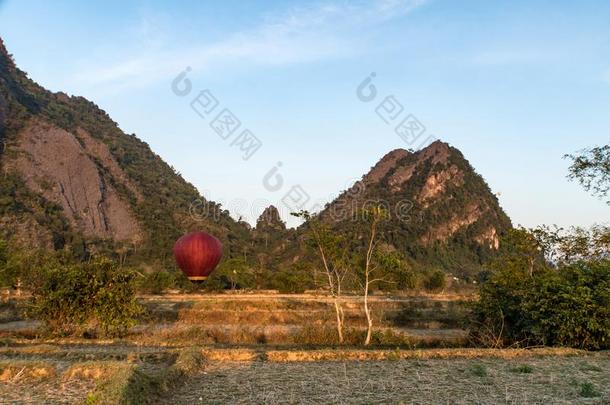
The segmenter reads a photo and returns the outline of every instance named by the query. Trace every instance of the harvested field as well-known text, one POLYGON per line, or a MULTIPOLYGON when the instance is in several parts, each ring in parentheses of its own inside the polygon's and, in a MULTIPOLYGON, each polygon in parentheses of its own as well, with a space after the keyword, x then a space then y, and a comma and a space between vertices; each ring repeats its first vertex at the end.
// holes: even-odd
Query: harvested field
POLYGON ((29 404, 46 403, 72 403, 78 399, 84 399, 88 391, 93 388, 94 384, 93 380, 73 379, 62 379, 61 372, 69 367, 69 363, 34 360, 23 360, 17 361, 1 360, 0 365, 0 403, 25 403, 29 404))
POLYGON ((8 403, 29 404, 83 404, 87 397, 94 397, 100 391, 105 391, 105 398, 120 396, 134 370, 139 368, 152 371, 164 369, 177 355, 158 348, 146 348, 122 347, 110 345, 88 345, 84 346, 43 344, 41 345, 18 345, 5 347, 0 350, 0 404, 8 403))
MULTIPOLYGON (((146 311, 138 326, 132 329, 123 341, 141 345, 160 346, 211 345, 256 345, 309 346, 334 345, 338 343, 335 328, 335 316, 332 301, 326 295, 236 294, 217 294, 213 295, 168 295, 139 297, 146 311)), ((415 347, 456 347, 465 345, 466 332, 463 328, 468 311, 467 304, 472 297, 452 295, 420 295, 416 296, 374 296, 370 299, 376 330, 374 341, 377 346, 410 348, 415 347)), ((18 307, 26 303, 13 302, 10 306, 13 316, 4 323, 0 323, 0 338, 11 339, 25 342, 44 338, 42 326, 39 322, 18 318, 18 307)), ((366 320, 362 309, 361 296, 345 296, 343 304, 349 344, 361 344, 365 331, 366 320)), ((60 342, 86 343, 87 339, 72 338, 60 342)), ((52 343, 58 340, 45 339, 52 343)))
POLYGON ((197 403, 512 403, 606 403, 610 398, 610 353, 590 353, 569 349, 499 350, 487 349, 367 350, 348 349, 292 350, 194 348, 179 349, 101 345, 68 346, 47 344, 6 348, 0 355, 0 373, 7 378, 0 379, 0 402, 64 404, 84 402, 85 398, 97 399, 99 403, 116 403, 137 396, 144 403, 190 404, 197 403))
POLYGON ((610 353, 591 353, 569 349, 498 350, 464 348, 467 331, 460 327, 467 312, 467 298, 435 296, 411 297, 373 297, 372 302, 376 324, 372 347, 362 350, 363 318, 358 297, 346 297, 345 312, 350 328, 345 330, 346 344, 337 345, 331 303, 326 296, 224 295, 220 296, 167 296, 141 297, 148 313, 124 340, 105 340, 76 336, 60 338, 45 337, 40 324, 19 317, 19 302, 11 307, 12 315, 0 324, 0 403, 51 404, 78 403, 116 404, 123 403, 164 403, 171 404, 218 403, 561 403, 610 404, 610 353))
POLYGON ((205 372, 195 376, 163 403, 182 404, 204 403, 209 404, 231 403, 236 404, 262 403, 275 404, 290 404, 351 403, 358 404, 381 403, 412 403, 491 404, 502 403, 515 404, 608 403, 610 399, 610 356, 604 355, 579 357, 519 357, 507 359, 489 357, 477 358, 423 359, 399 359, 392 361, 369 361, 243 362, 214 361, 207 366, 205 372), (595 397, 587 397, 590 391, 595 397))
MULTIPOLYGON (((162 297, 154 296, 143 297, 142 301, 149 311, 149 324, 141 327, 139 341, 146 345, 170 340, 177 344, 226 344, 254 345, 258 344, 291 346, 336 344, 335 317, 332 301, 327 296, 309 295, 290 295, 232 294, 231 295, 167 296, 162 297)), ((472 297, 436 295, 399 297, 377 296, 370 298, 377 329, 377 343, 403 347, 458 346, 465 344, 465 332, 462 328, 467 312, 467 303, 472 297)), ((346 296, 343 303, 346 323, 352 331, 347 333, 355 343, 360 343, 366 323, 360 296, 346 296)))

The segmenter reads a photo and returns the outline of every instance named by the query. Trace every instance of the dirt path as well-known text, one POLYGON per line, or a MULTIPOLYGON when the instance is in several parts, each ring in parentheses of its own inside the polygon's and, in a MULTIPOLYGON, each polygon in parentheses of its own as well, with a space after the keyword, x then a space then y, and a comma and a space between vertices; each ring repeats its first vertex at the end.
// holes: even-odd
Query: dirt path
POLYGON ((209 364, 205 372, 192 378, 162 403, 169 404, 256 404, 383 403, 493 404, 498 403, 530 404, 607 403, 610 399, 610 356, 601 358, 575 357, 522 358, 517 360, 485 359, 416 360, 353 362, 309 362, 305 363, 243 362, 216 362, 209 364))

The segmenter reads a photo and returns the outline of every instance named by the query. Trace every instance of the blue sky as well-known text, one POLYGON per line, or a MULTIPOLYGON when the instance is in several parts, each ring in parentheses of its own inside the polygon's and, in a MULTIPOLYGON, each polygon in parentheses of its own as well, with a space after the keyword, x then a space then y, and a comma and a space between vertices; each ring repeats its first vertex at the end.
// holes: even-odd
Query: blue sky
POLYGON ((390 94, 423 123, 428 133, 460 149, 489 185, 514 223, 532 227, 540 224, 583 225, 606 222, 610 207, 566 179, 568 163, 562 156, 589 146, 608 144, 610 135, 610 1, 461 1, 445 0, 309 1, 181 1, 107 1, 103 2, 0 0, 0 34, 20 67, 44 87, 88 98, 107 111, 125 132, 137 134, 206 196, 222 203, 235 215, 252 221, 268 203, 276 204, 287 218, 288 209, 281 199, 297 184, 310 196, 306 209, 330 200, 365 173, 379 158, 392 149, 410 147, 375 114, 375 106, 390 94), (213 117, 200 118, 190 107, 191 100, 206 88, 218 99, 219 109, 228 108, 263 144, 247 161, 238 148, 217 135, 208 125, 213 117), (372 104, 358 100, 355 88, 373 71, 379 96, 372 104), (172 93, 171 82, 188 66, 192 92, 183 98, 172 93), (267 190, 262 180, 278 162, 282 185, 278 191, 267 190))

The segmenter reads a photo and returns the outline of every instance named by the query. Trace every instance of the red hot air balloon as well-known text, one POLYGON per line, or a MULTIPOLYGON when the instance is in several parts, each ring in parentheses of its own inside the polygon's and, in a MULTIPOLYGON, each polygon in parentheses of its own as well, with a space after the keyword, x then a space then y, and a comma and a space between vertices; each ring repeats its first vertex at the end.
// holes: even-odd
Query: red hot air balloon
POLYGON ((176 262, 191 282, 197 283, 205 281, 218 264, 222 256, 222 245, 220 241, 214 237, 204 232, 194 232, 181 237, 175 244, 173 250, 176 262))

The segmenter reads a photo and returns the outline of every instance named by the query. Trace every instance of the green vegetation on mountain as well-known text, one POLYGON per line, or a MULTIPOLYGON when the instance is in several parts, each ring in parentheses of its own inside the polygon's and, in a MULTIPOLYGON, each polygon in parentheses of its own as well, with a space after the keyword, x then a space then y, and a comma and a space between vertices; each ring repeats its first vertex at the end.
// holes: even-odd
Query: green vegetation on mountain
MULTIPOLYGON (((193 186, 134 135, 125 134, 105 112, 87 99, 46 91, 16 67, 4 47, 0 45, 0 135, 2 139, 0 205, 1 238, 10 241, 10 246, 68 251, 76 261, 99 255, 110 256, 120 263, 139 267, 145 279, 139 281, 142 288, 153 291, 172 286, 185 286, 170 257, 174 240, 190 230, 202 229, 214 234, 223 242, 225 255, 217 276, 212 277, 206 288, 275 288, 284 291, 299 291, 320 286, 320 264, 306 244, 310 228, 307 223, 296 229, 286 229, 275 207, 267 209, 254 228, 235 220, 218 204, 205 200, 193 186), (58 151, 37 145, 62 141, 58 151)), ((440 272, 451 273, 469 284, 495 255, 499 238, 511 228, 511 224, 485 182, 457 150, 440 141, 418 152, 392 151, 351 189, 346 191, 319 213, 318 218, 346 241, 346 248, 359 257, 365 243, 366 224, 356 214, 371 204, 381 204, 390 216, 379 224, 379 239, 387 256, 392 258, 382 268, 392 283, 376 285, 376 289, 443 288, 440 272)))
MULTIPOLYGON (((367 225, 362 213, 378 205, 389 214, 379 225, 379 240, 386 254, 391 254, 401 266, 385 265, 385 272, 392 282, 378 285, 376 289, 411 288, 441 289, 443 284, 439 279, 439 271, 451 273, 463 282, 471 283, 497 253, 499 239, 513 227, 482 177, 478 175, 459 151, 441 142, 437 142, 418 152, 396 150, 389 153, 353 186, 327 205, 315 218, 329 227, 329 231, 346 241, 344 250, 362 258, 362 250, 366 249, 367 225)), ((311 233, 311 225, 307 222, 293 233, 276 231, 283 245, 275 248, 275 268, 292 268, 295 257, 313 273, 322 265, 304 242, 311 233)))
POLYGON ((203 228, 221 237, 225 245, 225 253, 229 256, 247 253, 249 231, 244 225, 235 221, 217 204, 204 200, 194 186, 186 181, 157 155, 150 150, 149 146, 134 135, 126 135, 108 115, 94 104, 81 97, 69 97, 61 93, 54 94, 44 89, 28 78, 26 74, 17 68, 1 43, 0 46, 0 134, 3 147, 1 164, 5 173, 0 180, 0 216, 9 218, 1 236, 10 237, 11 231, 9 225, 24 225, 33 220, 41 230, 49 232, 52 236, 52 249, 70 248, 79 257, 86 256, 91 247, 95 245, 94 251, 118 256, 120 252, 128 252, 127 256, 132 263, 158 261, 163 267, 171 264, 171 247, 176 239, 190 229, 203 228), (92 151, 90 156, 97 166, 101 177, 115 188, 121 199, 128 203, 144 232, 142 246, 125 244, 113 239, 105 240, 84 235, 80 230, 70 226, 59 205, 44 198, 41 194, 30 190, 17 172, 5 166, 10 154, 19 154, 15 147, 20 133, 31 122, 36 119, 43 120, 72 134, 82 143, 77 131, 83 130, 106 146, 135 189, 130 189, 122 179, 117 179, 101 158, 92 151), (195 203, 200 211, 199 216, 191 213, 195 203))

